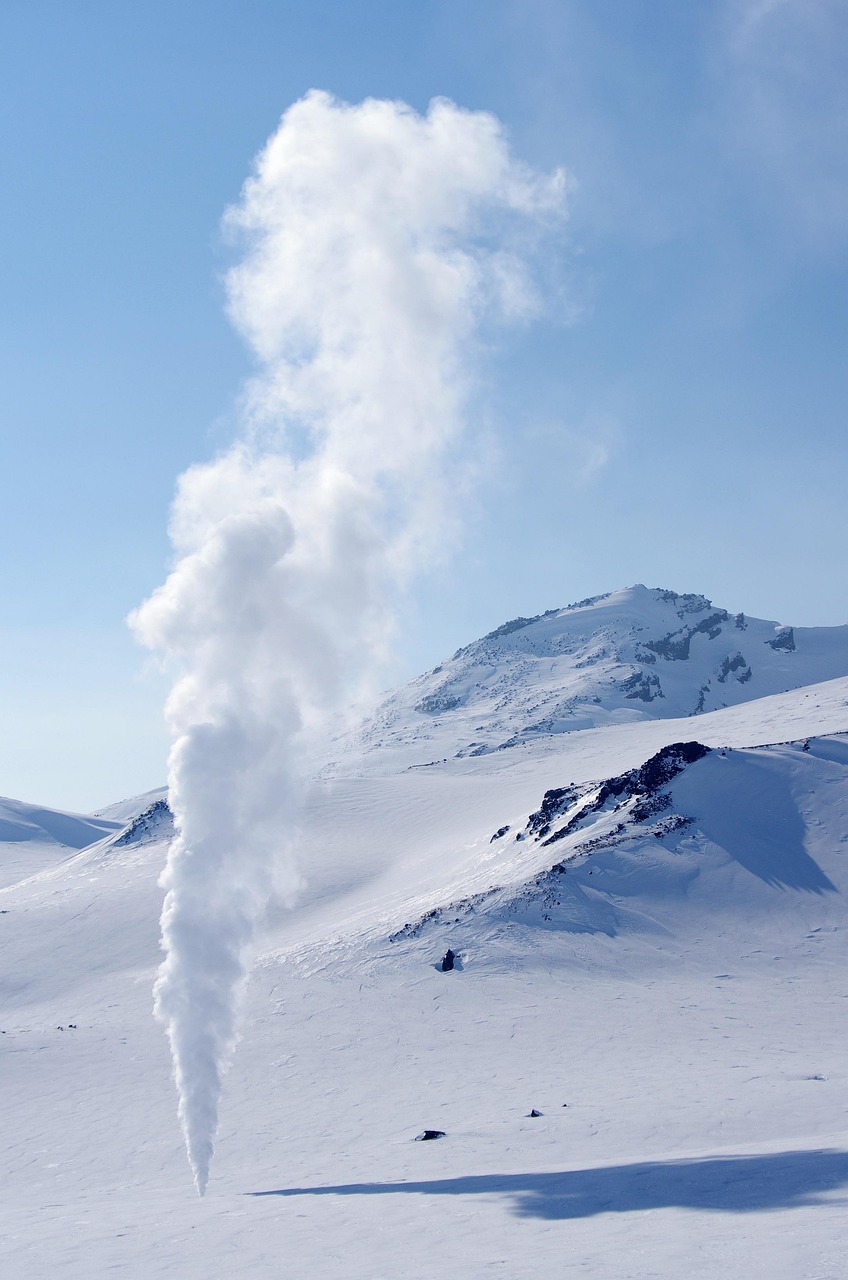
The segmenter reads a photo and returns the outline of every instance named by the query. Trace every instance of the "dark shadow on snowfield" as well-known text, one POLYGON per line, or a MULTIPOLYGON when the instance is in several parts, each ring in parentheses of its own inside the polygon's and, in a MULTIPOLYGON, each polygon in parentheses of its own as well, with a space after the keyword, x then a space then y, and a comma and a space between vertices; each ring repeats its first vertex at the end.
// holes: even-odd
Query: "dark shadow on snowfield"
POLYGON ((424 1194, 429 1195, 505 1195, 511 1198, 516 1215, 552 1220, 580 1219, 603 1213, 634 1212, 665 1208, 684 1208, 717 1212, 744 1213, 793 1209, 818 1205, 848 1184, 848 1151, 817 1150, 636 1163, 585 1170, 539 1173, 467 1176, 419 1182, 367 1183, 281 1189, 247 1193, 257 1197, 267 1196, 424 1194))
MULTIPOLYGON (((712 804, 707 815, 698 817, 698 825, 703 834, 749 872, 774 888, 798 890, 813 893, 837 892, 836 887, 807 850, 805 822, 782 777, 764 761, 749 758, 752 752, 726 758, 725 805, 712 804), (737 801, 744 796, 744 805, 737 801)), ((684 808, 691 798, 688 790, 706 770, 701 766, 701 774, 684 779, 676 790, 684 808)), ((721 767, 716 759, 709 759, 705 767, 714 771, 721 767)))

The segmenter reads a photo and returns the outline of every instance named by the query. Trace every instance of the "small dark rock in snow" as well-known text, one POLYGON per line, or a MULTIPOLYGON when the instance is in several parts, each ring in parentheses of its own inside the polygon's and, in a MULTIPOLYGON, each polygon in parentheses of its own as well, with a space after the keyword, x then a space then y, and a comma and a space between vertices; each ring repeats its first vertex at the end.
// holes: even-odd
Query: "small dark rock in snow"
POLYGON ((504 825, 497 830, 492 836, 489 843, 493 843, 508 833, 510 829, 509 825, 504 825))
POLYGON ((542 1112, 534 1108, 533 1108, 529 1114, 529 1118, 540 1118, 543 1114, 542 1112))
POLYGON ((443 972, 454 970, 456 956, 452 949, 448 948, 448 949, 441 961, 441 968, 443 972))
POLYGON ((425 1141, 438 1139, 446 1136, 445 1132, 443 1131, 432 1129, 425 1129, 422 1133, 416 1136, 415 1141, 425 1141))

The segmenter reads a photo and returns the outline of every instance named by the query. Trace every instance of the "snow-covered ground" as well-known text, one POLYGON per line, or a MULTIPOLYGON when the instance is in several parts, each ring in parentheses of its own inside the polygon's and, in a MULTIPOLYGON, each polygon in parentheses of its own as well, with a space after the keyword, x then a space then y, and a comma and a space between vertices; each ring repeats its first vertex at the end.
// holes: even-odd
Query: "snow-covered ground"
MULTIPOLYGON (((7 802, 0 851, 8 885, 0 894, 3 1274, 12 1277, 344 1277, 353 1280, 565 1276, 840 1280, 848 1271, 848 1157, 845 946, 848 879, 848 659, 838 663, 842 635, 825 636, 808 662, 797 629, 794 650, 762 648, 794 667, 737 685, 743 699, 701 715, 656 718, 652 702, 618 722, 619 680, 590 726, 518 732, 532 696, 513 670, 507 706, 475 709, 488 743, 506 727, 512 747, 467 753, 468 707, 415 711, 421 689, 401 690, 364 730, 349 734, 312 788, 301 837, 304 891, 295 910, 272 912, 246 1002, 243 1039, 228 1081, 208 1196, 196 1199, 178 1132, 167 1042, 150 1013, 162 891, 156 886, 171 828, 158 792, 84 819, 7 802), (663 770, 631 773, 671 743, 696 741, 714 749, 663 770), (453 972, 438 968, 448 945, 459 957, 453 972), (439 1141, 413 1141, 426 1127, 446 1132, 439 1141)), ((708 632, 696 633, 687 659, 656 657, 665 691, 708 632)))

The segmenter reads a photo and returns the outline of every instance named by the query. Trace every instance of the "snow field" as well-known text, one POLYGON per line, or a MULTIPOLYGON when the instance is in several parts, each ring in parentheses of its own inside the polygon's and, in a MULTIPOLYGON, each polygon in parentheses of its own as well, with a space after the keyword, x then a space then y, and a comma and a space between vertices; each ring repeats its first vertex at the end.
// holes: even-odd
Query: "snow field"
POLYGON ((845 1273, 848 1146, 845 1117, 845 892, 848 887, 848 744, 840 737, 746 749, 846 727, 844 680, 689 719, 597 729, 449 765, 387 773, 364 761, 360 776, 321 780, 303 820, 304 897, 295 911, 272 914, 247 996, 241 1045, 226 1083, 221 1129, 206 1200, 195 1197, 178 1129, 167 1044, 151 1012, 165 843, 154 839, 118 847, 109 836, 73 856, 57 845, 58 865, 0 891, 3 1011, 0 1037, 3 1273, 15 1277, 325 1277, 352 1280, 428 1280, 440 1272, 463 1277, 753 1277, 757 1280, 840 1280, 845 1273), (553 846, 513 838, 549 787, 610 776, 640 763, 665 743, 694 736, 720 747, 672 780, 670 809, 693 820, 659 841, 637 823, 620 842, 581 854, 581 840, 612 831, 621 814, 604 813, 553 846), (567 868, 546 899, 533 881, 559 858, 567 868), (462 968, 444 975, 436 966, 448 944, 459 952, 462 968), (414 1142, 424 1127, 446 1130, 445 1140, 414 1142))

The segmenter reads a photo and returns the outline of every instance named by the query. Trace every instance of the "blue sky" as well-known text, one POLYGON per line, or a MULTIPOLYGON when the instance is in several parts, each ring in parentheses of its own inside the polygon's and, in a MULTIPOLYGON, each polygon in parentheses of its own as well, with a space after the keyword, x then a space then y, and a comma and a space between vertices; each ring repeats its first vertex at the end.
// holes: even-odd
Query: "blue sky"
POLYGON ((413 674, 499 622, 637 581, 705 593, 726 607, 801 625, 846 622, 846 265, 848 261, 848 10, 831 0, 613 0, 390 2, 223 3, 7 0, 0 13, 0 112, 2 116, 2 559, 0 563, 0 793, 84 809, 163 782, 167 743, 160 712, 165 686, 129 636, 123 619, 161 580, 168 564, 167 516, 177 474, 229 443, 250 357, 224 316, 222 274, 233 258, 219 224, 284 109, 314 86, 354 103, 368 96, 401 98, 421 111, 436 94, 501 117, 517 155, 542 169, 564 164, 573 180, 570 219, 549 251, 548 316, 487 335, 470 417, 489 442, 454 555, 425 578, 403 606, 397 677, 413 674))

